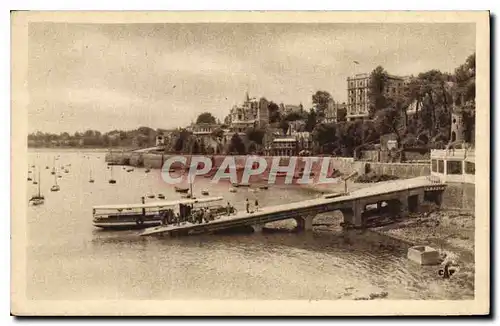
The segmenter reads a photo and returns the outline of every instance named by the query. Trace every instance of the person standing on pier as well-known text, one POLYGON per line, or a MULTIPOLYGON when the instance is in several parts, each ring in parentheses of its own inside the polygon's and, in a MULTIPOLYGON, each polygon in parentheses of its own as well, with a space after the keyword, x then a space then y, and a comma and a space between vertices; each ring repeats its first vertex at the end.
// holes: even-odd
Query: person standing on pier
POLYGON ((209 213, 208 208, 205 208, 203 211, 203 219, 205 223, 208 223, 209 221, 209 213))
MULTIPOLYGON (((146 214, 146 211, 144 207, 142 208, 142 212, 143 218, 146 214)), ((145 204, 145 197, 143 197, 145 196, 141 197, 141 200, 142 204, 145 204)))
POLYGON ((255 211, 258 211, 259 207, 259 204, 258 199, 255 199, 255 211))
POLYGON ((250 213, 250 203, 247 197, 246 202, 246 212, 249 213, 250 213))

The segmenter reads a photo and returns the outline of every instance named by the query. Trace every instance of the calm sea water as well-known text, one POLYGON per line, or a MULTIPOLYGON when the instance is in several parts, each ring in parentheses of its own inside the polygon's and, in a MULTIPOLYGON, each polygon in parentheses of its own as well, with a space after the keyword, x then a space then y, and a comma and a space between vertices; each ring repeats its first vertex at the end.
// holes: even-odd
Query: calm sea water
MULTIPOLYGON (((318 299, 349 299, 375 292, 387 291, 390 299, 470 299, 473 295, 468 290, 438 277, 436 267, 421 267, 407 261, 405 248, 380 248, 380 239, 373 235, 351 233, 348 237, 335 227, 327 230, 318 226, 314 232, 301 234, 286 232, 255 234, 209 235, 176 238, 139 238, 136 231, 102 231, 92 226, 92 205, 140 202, 141 195, 164 193, 169 200, 181 197, 162 181, 158 169, 147 174, 140 167, 129 173, 119 167, 114 167, 113 176, 118 182, 114 185, 109 184, 110 170, 106 169, 104 153, 42 150, 29 152, 29 163, 41 167, 41 190, 46 199, 43 206, 28 206, 27 294, 30 299, 80 300, 85 299, 318 299), (45 166, 52 168, 53 160, 58 154, 57 167, 70 164, 69 173, 61 171, 60 192, 49 192, 55 178, 45 166), (88 183, 91 166, 95 184, 88 183)), ((263 206, 311 198, 314 194, 298 188, 272 187, 268 190, 254 193, 244 189, 234 193, 228 192, 229 184, 210 185, 207 179, 196 180, 195 193, 208 188, 212 195, 222 195, 239 209, 244 209, 244 198, 256 199, 263 206)), ((327 216, 321 220, 338 226, 339 217, 327 216)), ((36 185, 30 185, 27 199, 37 190, 36 185)))

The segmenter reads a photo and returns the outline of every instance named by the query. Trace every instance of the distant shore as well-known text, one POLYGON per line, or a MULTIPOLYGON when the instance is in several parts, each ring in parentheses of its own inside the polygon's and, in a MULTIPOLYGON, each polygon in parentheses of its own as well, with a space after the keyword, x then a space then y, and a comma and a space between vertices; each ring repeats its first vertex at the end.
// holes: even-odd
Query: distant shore
POLYGON ((70 146, 62 147, 44 147, 32 146, 28 146, 28 150, 33 151, 39 150, 48 151, 77 151, 88 150, 100 152, 107 152, 111 150, 112 151, 116 150, 117 151, 130 151, 138 149, 135 147, 94 147, 90 146, 86 147, 82 146, 83 147, 68 147, 70 146))

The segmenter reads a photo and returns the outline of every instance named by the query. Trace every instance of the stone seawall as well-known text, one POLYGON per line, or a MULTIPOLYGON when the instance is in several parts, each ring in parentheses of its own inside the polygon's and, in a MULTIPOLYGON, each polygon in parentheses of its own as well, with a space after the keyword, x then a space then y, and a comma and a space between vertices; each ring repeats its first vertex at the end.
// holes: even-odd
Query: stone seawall
POLYGON ((130 163, 130 159, 132 155, 132 152, 107 152, 105 156, 105 162, 109 163, 110 164, 125 165, 129 165, 130 163))
POLYGON ((430 175, 430 168, 429 164, 402 163, 384 163, 362 162, 355 162, 355 164, 360 166, 356 169, 362 174, 362 172, 372 172, 380 175, 384 174, 397 176, 401 178, 411 178, 420 176, 425 175, 430 175), (365 167, 363 170, 363 164, 365 167))
MULTIPOLYGON (((344 174, 348 174, 355 171, 361 175, 370 172, 381 174, 395 175, 401 178, 411 178, 430 174, 430 168, 428 164, 403 163, 381 163, 357 161, 349 157, 300 157, 297 165, 297 169, 303 167, 307 159, 316 159, 319 163, 323 159, 329 160, 330 168, 337 170, 344 174)), ((127 152, 113 152, 106 155, 106 162, 114 164, 129 165, 138 167, 142 166, 155 169, 160 169, 165 161, 177 154, 160 154, 127 152)), ((269 169, 273 161, 279 159, 280 165, 288 165, 290 157, 263 156, 269 169)), ((249 156, 242 155, 234 157, 237 168, 244 168, 246 160, 249 156)), ((214 155, 213 158, 214 166, 219 168, 226 157, 225 155, 214 155)), ((187 158, 187 165, 191 164, 192 155, 181 155, 187 158)), ((182 164, 177 162, 172 165, 172 168, 180 168, 182 164)), ((317 167, 314 172, 319 172, 319 167, 317 167)))

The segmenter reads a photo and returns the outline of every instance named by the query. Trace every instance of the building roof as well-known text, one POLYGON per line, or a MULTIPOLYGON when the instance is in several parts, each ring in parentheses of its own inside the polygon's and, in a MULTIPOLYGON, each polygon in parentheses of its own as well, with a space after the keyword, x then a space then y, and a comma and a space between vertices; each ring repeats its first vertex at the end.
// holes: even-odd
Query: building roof
POLYGON ((272 141, 274 142, 294 142, 297 140, 294 138, 277 138, 272 141))

